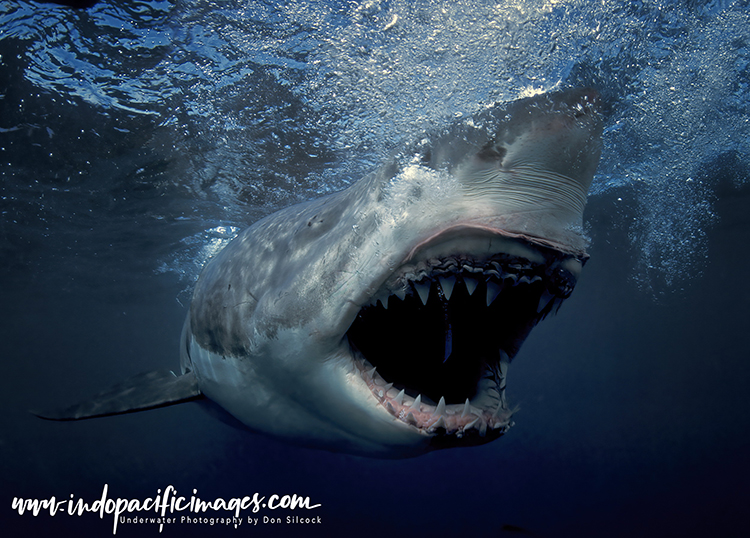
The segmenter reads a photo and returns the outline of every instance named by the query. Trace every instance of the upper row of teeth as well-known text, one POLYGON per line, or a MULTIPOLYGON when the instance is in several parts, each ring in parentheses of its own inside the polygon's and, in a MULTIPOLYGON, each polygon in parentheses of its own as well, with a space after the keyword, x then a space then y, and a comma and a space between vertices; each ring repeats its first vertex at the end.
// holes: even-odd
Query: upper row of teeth
MULTIPOLYGON (((541 276, 535 275, 531 276, 525 275, 519 277, 513 273, 491 274, 482 277, 463 275, 460 278, 454 274, 423 278, 417 282, 405 277, 405 284, 392 292, 374 296, 368 304, 374 306, 379 303, 385 310, 390 306, 390 302, 396 297, 403 301, 412 288, 424 306, 427 302, 434 282, 438 293, 442 293, 446 300, 450 299, 458 283, 463 283, 469 295, 473 295, 482 279, 486 282, 486 305, 490 306, 499 295, 503 288, 508 285, 513 286, 520 284, 531 284, 542 280, 541 276)), ((542 295, 536 312, 541 312, 554 297, 546 289, 542 295)))

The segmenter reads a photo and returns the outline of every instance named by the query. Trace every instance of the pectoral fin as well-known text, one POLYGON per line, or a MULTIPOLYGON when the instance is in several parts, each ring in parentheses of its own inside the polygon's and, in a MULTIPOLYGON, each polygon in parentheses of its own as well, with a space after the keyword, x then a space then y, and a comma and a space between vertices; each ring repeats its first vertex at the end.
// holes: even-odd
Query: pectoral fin
POLYGON ((168 370, 160 370, 137 375, 101 393, 86 401, 63 409, 46 412, 31 412, 42 419, 62 421, 77 420, 128 413, 172 405, 198 399, 203 397, 198 385, 197 379, 192 372, 179 376, 168 370))

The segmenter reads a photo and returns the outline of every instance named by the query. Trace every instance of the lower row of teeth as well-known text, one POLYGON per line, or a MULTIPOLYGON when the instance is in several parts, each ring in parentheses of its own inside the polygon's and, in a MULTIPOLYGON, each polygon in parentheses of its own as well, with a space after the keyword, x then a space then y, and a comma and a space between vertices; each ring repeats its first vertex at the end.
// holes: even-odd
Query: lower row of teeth
POLYGON ((356 361, 363 378, 379 402, 396 418, 431 434, 441 429, 460 438, 466 433, 471 433, 475 430, 481 436, 485 436, 488 430, 503 433, 510 428, 512 412, 507 406, 505 398, 505 381, 508 363, 505 359, 500 364, 480 380, 478 390, 479 395, 473 400, 466 399, 464 404, 446 404, 443 396, 437 405, 422 402, 420 394, 414 398, 393 387, 393 383, 387 383, 383 377, 378 374, 376 369, 364 361, 356 361))

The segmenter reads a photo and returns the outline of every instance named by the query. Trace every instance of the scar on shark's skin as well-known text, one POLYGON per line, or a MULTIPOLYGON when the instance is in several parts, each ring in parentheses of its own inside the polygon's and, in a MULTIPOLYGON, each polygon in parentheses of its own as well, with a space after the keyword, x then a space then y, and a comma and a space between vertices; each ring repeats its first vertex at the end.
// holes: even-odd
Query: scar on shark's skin
POLYGON ((572 89, 494 106, 431 139, 427 139, 344 191, 274 213, 246 229, 205 267, 197 283, 182 334, 180 377, 164 370, 138 376, 82 404, 39 416, 56 420, 72 420, 124 413, 196 400, 221 409, 249 429, 301 445, 370 456, 396 458, 415 456, 434 449, 482 444, 500 437, 512 426, 512 413, 505 396, 508 367, 532 328, 569 298, 585 263, 587 240, 581 232, 584 203, 600 156, 602 125, 595 90, 572 89))

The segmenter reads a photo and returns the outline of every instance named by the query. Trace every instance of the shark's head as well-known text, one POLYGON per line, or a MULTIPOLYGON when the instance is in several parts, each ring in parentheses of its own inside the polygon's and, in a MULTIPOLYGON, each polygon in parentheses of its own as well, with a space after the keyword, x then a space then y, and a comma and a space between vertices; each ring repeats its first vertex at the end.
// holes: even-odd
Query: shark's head
POLYGON ((277 212, 244 231, 207 266, 198 283, 186 324, 182 369, 195 373, 203 393, 251 429, 301 444, 334 450, 383 457, 409 457, 432 449, 485 443, 502 435, 512 423, 505 397, 506 370, 531 329, 571 294, 587 257, 581 227, 586 195, 600 156, 601 123, 593 90, 570 90, 521 100, 503 108, 496 106, 407 153, 394 163, 338 194, 277 212))

